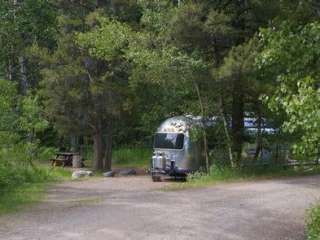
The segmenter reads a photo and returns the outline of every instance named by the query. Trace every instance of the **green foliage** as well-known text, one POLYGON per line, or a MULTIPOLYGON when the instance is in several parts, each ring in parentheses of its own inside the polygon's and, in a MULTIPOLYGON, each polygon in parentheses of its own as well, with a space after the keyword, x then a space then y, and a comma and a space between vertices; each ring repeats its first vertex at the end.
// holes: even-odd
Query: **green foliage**
POLYGON ((197 172, 188 176, 187 183, 177 184, 174 188, 181 189, 185 188, 194 187, 203 187, 212 185, 218 183, 225 182, 229 182, 247 180, 265 179, 277 177, 299 176, 308 175, 319 174, 320 170, 319 167, 315 167, 312 169, 297 168, 287 169, 272 166, 268 167, 250 167, 238 169, 239 168, 232 168, 229 166, 222 166, 212 165, 208 174, 201 172, 197 172))
MULTIPOLYGON (((182 98, 190 94, 190 90, 198 80, 199 76, 205 76, 208 72, 207 64, 200 58, 195 55, 189 56, 173 46, 159 46, 155 49, 153 44, 158 37, 151 32, 136 32, 127 24, 105 18, 96 13, 87 18, 91 21, 95 19, 96 26, 89 32, 81 33, 77 35, 77 41, 79 45, 87 50, 91 56, 107 62, 113 61, 116 58, 130 63, 128 74, 129 78, 129 88, 132 104, 125 102, 126 110, 141 111, 140 116, 141 125, 152 125, 152 128, 144 127, 148 129, 149 135, 154 129, 154 123, 157 123, 170 113, 179 112, 186 112, 185 108, 188 104, 181 105, 173 104, 178 101, 183 102, 182 98), (166 92, 159 91, 159 86, 166 86, 170 86, 166 92), (155 101, 146 103, 147 96, 151 96, 155 101), (138 105, 141 101, 141 106, 138 105)), ((190 108, 190 112, 195 110, 190 108)), ((195 111, 199 111, 199 108, 195 111)))
POLYGON ((47 120, 45 120, 41 114, 42 114, 42 108, 39 104, 39 102, 37 96, 27 96, 22 98, 20 109, 21 114, 20 115, 19 121, 18 123, 21 130, 26 132, 36 134, 42 132, 47 129, 49 124, 47 120))
POLYGON ((132 148, 123 148, 117 149, 113 151, 113 163, 115 167, 132 167, 149 168, 150 163, 152 154, 152 150, 149 148, 130 147, 132 148))
POLYGON ((162 35, 168 31, 169 30, 168 25, 170 22, 170 20, 175 13, 176 11, 169 2, 162 1, 158 1, 140 0, 139 3, 142 9, 141 24, 146 31, 153 33, 162 35))
POLYGON ((320 238, 320 206, 314 206, 309 212, 307 218, 307 228, 308 240, 319 240, 320 238))
POLYGON ((59 181, 65 179, 70 179, 71 172, 66 170, 60 169, 50 169, 47 167, 38 167, 36 171, 32 168, 28 167, 27 168, 15 165, 9 165, 13 162, 3 165, 3 159, 0 159, 0 214, 10 212, 18 209, 24 206, 38 201, 42 198, 49 183, 59 181))
POLYGON ((319 125, 320 118, 319 109, 320 98, 319 91, 319 83, 320 73, 318 67, 320 53, 319 49, 320 45, 320 41, 319 37, 320 31, 320 25, 317 21, 303 26, 291 26, 285 22, 278 31, 268 30, 263 31, 261 37, 265 46, 258 61, 258 65, 266 78, 272 79, 276 80, 278 87, 272 96, 265 96, 266 101, 268 101, 269 107, 276 112, 282 111, 286 113, 287 119, 283 126, 286 131, 292 133, 297 133, 301 135, 301 140, 295 147, 295 151, 305 154, 314 154, 318 152, 320 138, 319 125))
POLYGON ((224 62, 219 69, 219 77, 225 80, 229 80, 236 79, 236 81, 241 81, 242 87, 243 87, 255 90, 254 86, 251 84, 258 84, 257 78, 255 74, 255 67, 254 65, 255 59, 258 53, 259 44, 258 40, 254 37, 250 41, 236 47, 232 48, 226 57, 225 56, 224 62))
POLYGON ((170 24, 170 34, 175 40, 175 44, 185 50, 191 52, 193 48, 197 49, 202 51, 207 48, 208 38, 207 33, 204 28, 203 19, 207 16, 203 8, 204 6, 200 4, 193 3, 187 4, 183 4, 177 9, 176 13, 173 17, 170 24))
POLYGON ((0 80, 0 140, 0 187, 1 191, 0 202, 0 212, 5 212, 9 210, 15 209, 18 205, 28 203, 38 199, 41 195, 43 188, 43 184, 38 184, 56 179, 56 175, 53 172, 41 167, 35 167, 33 160, 45 158, 47 160, 48 156, 52 154, 52 149, 41 146, 37 134, 46 129, 47 123, 42 117, 37 98, 29 96, 23 97, 17 95, 15 84, 4 80, 0 80))
POLYGON ((41 107, 39 105, 38 98, 34 96, 28 96, 22 97, 17 95, 16 86, 15 84, 5 80, 0 80, 0 113, 1 111, 0 120, 0 135, 6 136, 6 140, 3 144, 7 145, 16 141, 17 141, 29 138, 30 140, 36 138, 36 134, 41 132, 45 130, 48 126, 48 122, 43 118, 42 113, 41 107))
MULTIPOLYGON (((17 28, 15 29, 22 39, 25 44, 29 45, 33 43, 33 42, 37 42, 41 45, 50 47, 54 45, 56 30, 56 21, 57 13, 52 5, 46 0, 26 0, 21 2, 15 13, 16 18, 13 22, 17 24, 17 28)), ((13 10, 14 12, 14 6, 12 6, 13 10)))
POLYGON ((187 177, 190 182, 202 181, 204 182, 211 181, 228 181, 242 178, 244 175, 239 170, 230 168, 230 167, 217 166, 213 165, 210 169, 210 170, 209 174, 206 174, 198 172, 187 177))
POLYGON ((99 27, 94 28, 89 32, 83 33, 79 33, 77 37, 77 41, 81 47, 87 48, 91 56, 108 61, 112 61, 113 59, 121 57, 124 53, 124 51, 128 46, 133 34, 129 26, 123 23, 113 20, 99 16, 95 12, 86 19, 90 20, 93 18, 98 21, 99 27))
POLYGON ((6 145, 11 143, 17 140, 19 134, 15 133, 17 124, 17 120, 18 114, 14 110, 16 106, 17 99, 16 95, 17 93, 14 84, 4 80, 0 80, 0 136, 0 145, 4 144, 6 145))
MULTIPOLYGON (((31 183, 36 183, 49 181, 50 179, 54 179, 54 175, 51 175, 55 172, 40 166, 35 167, 35 166, 29 164, 29 161, 25 161, 29 156, 30 147, 23 143, 18 144, 10 148, 2 148, 0 151, 0 189, 4 191, 10 191, 21 185, 31 183)), ((42 147, 42 154, 47 153, 42 147)), ((39 153, 38 157, 44 156, 39 153)))
MULTIPOLYGON (((119 93, 121 89, 126 83, 125 77, 126 73, 126 63, 122 63, 117 54, 120 46, 115 43, 115 38, 109 40, 111 45, 116 45, 115 48, 98 49, 94 45, 93 39, 99 33, 93 29, 92 32, 77 32, 79 26, 81 26, 81 18, 77 23, 65 17, 61 23, 60 32, 60 36, 57 47, 53 54, 49 54, 48 50, 34 46, 31 51, 34 56, 39 58, 43 66, 42 72, 43 80, 41 84, 42 88, 41 94, 44 99, 45 106, 49 119, 54 123, 55 127, 61 135, 70 134, 77 135, 81 134, 90 135, 100 120, 105 122, 109 116, 117 115, 122 107, 121 97, 119 93), (72 30, 65 32, 65 29, 72 21, 72 30), (105 57, 109 59, 99 59, 105 57)), ((96 13, 88 16, 88 24, 93 21, 100 19, 96 13)), ((96 39, 99 47, 105 39, 102 36, 96 39)), ((113 30, 117 29, 117 25, 113 30)))
MULTIPOLYGON (((26 164, 21 163, 20 159, 12 159, 12 153, 8 154, 1 152, 0 167, 0 185, 1 189, 6 190, 6 191, 17 186, 21 185, 25 183, 32 183, 41 182, 45 181, 47 176, 40 170, 36 170, 30 166, 26 164), (7 158, 9 154, 9 158, 7 158)), ((24 152, 20 152, 18 155, 25 157, 26 156, 24 152)))
POLYGON ((204 131, 203 127, 199 126, 196 126, 190 129, 190 137, 191 141, 198 142, 196 141, 200 141, 203 136, 203 131, 204 131))
POLYGON ((57 10, 56 12, 50 1, 44 0, 35 0, 13 1, 0 0, 0 7, 0 66, 3 66, 7 79, 16 81, 19 87, 23 88, 23 84, 28 84, 28 86, 37 86, 39 74, 38 73, 39 69, 36 62, 27 56, 27 50, 34 42, 45 47, 52 48, 55 46, 56 24, 57 10), (25 77, 29 80, 27 83, 23 83, 25 77))
MULTIPOLYGON (((170 116, 187 114, 225 117, 226 121, 217 133, 221 136, 217 145, 208 133, 211 152, 227 152, 230 160, 234 154, 241 161, 241 152, 245 137, 243 133, 243 116, 247 112, 281 121, 287 116, 284 129, 302 140, 296 147, 296 152, 300 155, 317 152, 319 140, 319 69, 319 39, 318 6, 315 0, 303 1, 299 0, 209 1, 173 1, 121 0, 99 1, 92 0, 80 1, 25 0, 21 1, 0 1, 0 74, 16 83, 0 82, 0 147, 7 150, 19 145, 27 161, 48 156, 52 151, 41 146, 49 142, 40 140, 45 131, 52 133, 58 132, 62 140, 57 137, 52 141, 56 146, 72 137, 99 138, 103 146, 113 138, 114 145, 150 143, 154 131, 161 121, 170 116), (269 113, 260 99, 261 94, 268 96, 268 106, 276 112, 269 113), (28 96, 19 96, 21 87, 30 88, 28 96)), ((223 154, 215 154, 215 158, 225 161, 223 154)), ((101 148, 99 158, 104 157, 105 149, 101 148)))
POLYGON ((10 191, 26 183, 31 183, 44 182, 49 178, 49 174, 40 168, 35 167, 33 160, 39 159, 47 156, 53 152, 50 149, 40 146, 40 141, 37 137, 37 134, 45 130, 48 125, 47 121, 43 119, 38 101, 36 97, 28 96, 17 96, 16 88, 15 84, 5 80, 0 80, 0 140, 0 189, 4 191, 10 191))
MULTIPOLYGON (((150 147, 151 148, 142 147, 138 145, 130 145, 128 146, 118 147, 114 147, 112 153, 112 163, 114 168, 123 168, 121 167, 128 168, 144 168, 146 169, 150 167, 150 165, 152 154, 152 148, 150 147)), ((87 167, 91 167, 93 158, 92 146, 87 146, 83 148, 84 152, 82 156, 86 159, 85 163, 87 167)), ((129 143, 132 144, 132 142, 129 143)))
POLYGON ((3 190, 1 191, 0 204, 0 215, 3 214, 9 213, 20 209, 24 206, 34 203, 40 200, 43 196, 45 192, 45 186, 47 186, 43 183, 34 183, 30 184, 23 184, 15 188, 10 190, 11 191, 3 190))

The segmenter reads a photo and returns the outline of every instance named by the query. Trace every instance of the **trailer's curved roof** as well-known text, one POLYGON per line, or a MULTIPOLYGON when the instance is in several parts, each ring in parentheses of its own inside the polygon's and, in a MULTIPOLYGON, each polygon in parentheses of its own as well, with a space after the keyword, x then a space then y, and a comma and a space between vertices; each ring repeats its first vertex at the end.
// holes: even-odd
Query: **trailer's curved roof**
MULTIPOLYGON (((218 118, 216 117, 209 118, 204 120, 202 117, 198 116, 187 115, 185 116, 177 116, 166 119, 160 126, 157 130, 158 133, 187 133, 190 128, 195 126, 206 127, 212 127, 216 123, 218 118)), ((244 117, 244 124, 245 130, 251 133, 255 133, 258 131, 257 120, 256 118, 244 117)), ((269 134, 273 134, 278 131, 267 124, 267 120, 263 119, 262 130, 265 133, 269 134)), ((231 121, 229 124, 231 125, 231 121)))
POLYGON ((197 118, 190 116, 177 116, 165 120, 160 126, 157 131, 157 132, 166 133, 186 133, 192 126, 199 125, 200 127, 201 123, 201 118, 197 118))

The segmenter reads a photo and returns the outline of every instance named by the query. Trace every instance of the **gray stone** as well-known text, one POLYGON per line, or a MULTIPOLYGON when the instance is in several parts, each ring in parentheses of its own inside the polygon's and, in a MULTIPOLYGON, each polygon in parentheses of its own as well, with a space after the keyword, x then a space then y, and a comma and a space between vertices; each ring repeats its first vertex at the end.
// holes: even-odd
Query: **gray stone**
POLYGON ((136 175, 137 174, 135 170, 133 169, 124 169, 126 170, 121 170, 119 173, 119 175, 124 176, 136 175))
POLYGON ((115 176, 115 172, 113 171, 110 171, 103 173, 103 176, 106 177, 114 177, 115 176))
POLYGON ((93 172, 91 171, 83 170, 80 170, 73 172, 72 177, 73 180, 85 177, 92 176, 93 176, 93 172))

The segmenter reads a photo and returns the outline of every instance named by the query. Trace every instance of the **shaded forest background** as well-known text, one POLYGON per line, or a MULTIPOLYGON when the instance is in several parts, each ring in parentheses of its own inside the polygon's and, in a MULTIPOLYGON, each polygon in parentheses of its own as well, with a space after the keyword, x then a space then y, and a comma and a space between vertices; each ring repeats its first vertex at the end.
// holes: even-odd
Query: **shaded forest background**
MULTIPOLYGON (((260 125, 265 118, 270 120, 274 128, 280 129, 281 135, 271 141, 289 141, 294 152, 303 157, 318 155, 320 135, 319 86, 320 27, 319 19, 320 5, 316 0, 237 0, 169 1, 121 0, 1 0, 0 9, 0 137, 2 167, 8 169, 8 158, 20 159, 24 164, 32 166, 34 159, 47 158, 56 149, 78 151, 84 146, 92 146, 95 170, 111 169, 112 149, 121 146, 139 147, 146 146, 151 148, 153 134, 160 122, 171 116, 190 114, 205 117, 219 116, 221 123, 214 132, 205 132, 203 136, 209 152, 219 148, 225 153, 225 164, 236 167, 241 166, 245 139, 244 128, 244 117, 255 117, 260 125)), ((257 159, 263 139, 259 130, 255 139, 257 147, 257 159)))

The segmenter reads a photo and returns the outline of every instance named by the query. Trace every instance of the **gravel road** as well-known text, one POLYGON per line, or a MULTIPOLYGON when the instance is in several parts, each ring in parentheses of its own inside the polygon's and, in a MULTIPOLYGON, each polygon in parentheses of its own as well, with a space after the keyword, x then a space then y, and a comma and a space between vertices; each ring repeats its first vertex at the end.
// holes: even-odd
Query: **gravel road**
POLYGON ((164 239, 243 240, 283 240, 304 239, 304 218, 306 209, 320 199, 320 176, 294 178, 225 184, 199 189, 192 189, 180 191, 162 191, 163 186, 172 183, 152 183, 149 177, 131 177, 100 179, 85 181, 63 183, 52 188, 43 202, 21 212, 0 217, 0 239, 7 240, 66 240, 97 240, 150 239, 160 240, 164 239))

